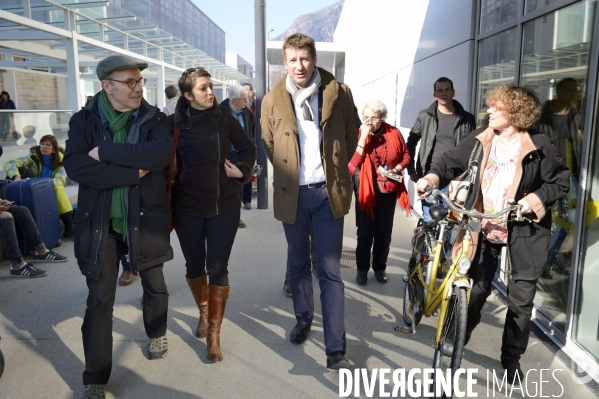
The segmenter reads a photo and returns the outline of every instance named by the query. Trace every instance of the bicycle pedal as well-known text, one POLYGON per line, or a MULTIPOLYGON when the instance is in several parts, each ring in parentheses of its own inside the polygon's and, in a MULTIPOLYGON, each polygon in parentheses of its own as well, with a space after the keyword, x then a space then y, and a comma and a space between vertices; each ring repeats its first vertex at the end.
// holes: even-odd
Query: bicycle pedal
POLYGON ((412 332, 409 328, 405 327, 401 327, 397 325, 395 325, 394 328, 394 330, 405 334, 411 334, 412 332))

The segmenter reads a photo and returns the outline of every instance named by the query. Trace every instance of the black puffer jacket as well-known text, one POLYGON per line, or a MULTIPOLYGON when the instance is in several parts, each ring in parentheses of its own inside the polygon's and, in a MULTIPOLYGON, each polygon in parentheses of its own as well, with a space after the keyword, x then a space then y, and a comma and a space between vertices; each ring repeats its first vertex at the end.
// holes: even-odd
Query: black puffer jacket
POLYGON ((228 213, 240 208, 239 185, 248 183, 256 155, 256 149, 239 123, 230 113, 223 113, 215 99, 213 107, 196 116, 190 117, 189 102, 184 96, 180 96, 174 114, 168 117, 170 128, 172 133, 176 127, 180 129, 177 145, 177 173, 172 192, 171 211, 194 216, 208 218, 228 213), (235 179, 227 177, 224 166, 225 160, 230 157, 230 146, 232 142, 238 153, 239 162, 235 164, 243 174, 242 178, 235 179))
MULTIPOLYGON (((519 280, 534 280, 540 276, 546 262, 550 235, 551 219, 550 208, 557 199, 565 195, 569 189, 569 172, 551 141, 547 136, 533 130, 521 134, 521 148, 520 159, 517 165, 513 183, 507 197, 518 201, 524 198, 530 205, 533 213, 528 215, 534 222, 508 222, 508 268, 511 278, 519 280)), ((445 188, 454 177, 453 171, 466 169, 476 140, 481 142, 483 149, 479 163, 479 175, 474 185, 474 189, 478 194, 476 209, 482 213, 482 195, 480 191, 481 180, 490 153, 494 132, 492 128, 480 128, 469 135, 454 149, 445 153, 439 162, 434 165, 426 178, 434 184, 445 188), (439 180, 430 179, 430 175, 436 175, 439 180)), ((454 246, 454 254, 461 243, 459 236, 454 246)))
POLYGON ((79 183, 78 210, 74 219, 75 229, 75 255, 82 273, 90 279, 97 279, 99 275, 109 230, 111 198, 113 187, 125 187, 129 189, 127 222, 130 263, 133 271, 142 270, 165 262, 174 258, 170 244, 169 221, 170 213, 168 203, 165 169, 168 165, 173 146, 164 114, 143 100, 137 117, 128 133, 130 137, 139 130, 137 144, 120 144, 112 142, 109 134, 102 125, 98 108, 99 95, 95 95, 85 108, 74 114, 70 121, 63 164, 70 178, 79 183), (99 147, 99 162, 90 157, 87 153, 95 147, 99 147), (151 171, 140 179, 139 169, 151 171))
MULTIPOLYGON (((419 112, 417 119, 409 134, 407 142, 407 146, 411 159, 408 169, 409 174, 417 173, 421 177, 431 169, 431 151, 435 145, 435 141, 438 128, 437 101, 435 101, 426 109, 419 112), (421 141, 418 153, 416 158, 416 148, 419 141, 421 141)), ((455 108, 455 113, 459 118, 454 128, 454 134, 455 146, 475 128, 475 120, 472 114, 464 110, 463 106, 457 101, 453 99, 453 104, 455 108)))

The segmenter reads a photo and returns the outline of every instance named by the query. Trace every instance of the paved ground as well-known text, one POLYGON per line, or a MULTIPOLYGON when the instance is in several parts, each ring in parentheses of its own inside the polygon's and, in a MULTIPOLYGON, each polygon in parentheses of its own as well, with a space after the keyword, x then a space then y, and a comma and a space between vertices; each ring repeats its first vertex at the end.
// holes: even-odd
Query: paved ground
MULTIPOLYGON (((326 370, 319 302, 316 298, 317 313, 309 340, 300 346, 291 345, 287 336, 295 324, 291 300, 282 294, 286 255, 286 245, 281 224, 273 219, 272 210, 241 211, 248 228, 239 230, 230 262, 231 293, 222 329, 223 362, 214 365, 206 359, 206 343, 193 337, 198 313, 185 281, 183 259, 175 234, 171 235, 176 258, 165 266, 165 273, 170 295, 169 318, 169 355, 160 361, 146 360, 145 348, 146 342, 139 303, 141 292, 139 279, 131 286, 118 288, 114 316, 114 365, 108 389, 108 398, 331 398, 339 396, 339 372, 326 370)), ((0 349, 4 352, 7 364, 4 375, 0 380, 0 398, 65 398, 80 397, 83 354, 80 330, 85 307, 86 285, 73 257, 72 241, 67 241, 57 251, 72 258, 68 263, 40 265, 49 271, 49 277, 31 280, 10 278, 8 261, 0 262, 0 349)), ((430 367, 432 361, 435 318, 423 319, 415 336, 393 331, 396 324, 403 325, 402 312, 403 275, 410 252, 409 239, 417 218, 407 218, 397 212, 388 270, 389 284, 382 285, 371 279, 366 287, 356 286, 354 269, 343 268, 341 272, 346 285, 346 324, 348 344, 347 355, 354 368, 420 369, 430 367)), ((476 330, 464 354, 463 367, 478 369, 474 391, 480 397, 494 397, 490 384, 487 392, 487 371, 502 372, 499 360, 502 326, 506 308, 504 300, 495 293, 490 298, 482 323, 476 330)), ((524 369, 551 369, 543 373, 543 396, 574 398, 595 398, 592 388, 576 382, 570 371, 569 361, 562 362, 559 350, 535 328, 523 365, 524 369)), ((528 391, 513 390, 511 397, 541 397, 538 370, 529 374, 528 391)), ((355 225, 352 211, 345 221, 344 250, 351 251, 355 245, 355 225)), ((505 386, 501 394, 496 387, 495 397, 506 397, 505 386)), ((378 383, 372 397, 380 397, 378 383)), ((358 396, 367 398, 363 385, 358 396)), ((315 293, 319 284, 314 280, 315 293)))

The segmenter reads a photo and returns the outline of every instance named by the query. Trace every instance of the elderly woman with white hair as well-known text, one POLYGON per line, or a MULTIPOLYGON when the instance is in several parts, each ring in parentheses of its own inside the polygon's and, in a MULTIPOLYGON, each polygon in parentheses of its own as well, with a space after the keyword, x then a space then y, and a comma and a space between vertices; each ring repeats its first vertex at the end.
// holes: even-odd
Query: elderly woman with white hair
POLYGON ((409 165, 410 157, 406 144, 399 130, 385 122, 387 115, 387 108, 380 100, 372 100, 367 102, 362 112, 363 123, 359 132, 359 140, 354 155, 349 163, 350 172, 354 180, 354 190, 358 206, 355 206, 357 233, 356 261, 358 270, 356 280, 359 285, 366 285, 368 280, 367 274, 370 268, 371 250, 372 252, 372 268, 378 283, 387 283, 386 265, 390 247, 396 201, 407 214, 411 215, 409 198, 404 183, 388 176, 401 176, 401 171, 409 165))

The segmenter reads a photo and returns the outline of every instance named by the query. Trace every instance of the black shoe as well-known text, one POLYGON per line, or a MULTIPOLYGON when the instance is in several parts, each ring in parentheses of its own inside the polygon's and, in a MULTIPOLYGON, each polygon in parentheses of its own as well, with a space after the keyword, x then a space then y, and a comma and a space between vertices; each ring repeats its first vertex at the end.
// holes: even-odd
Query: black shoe
POLYGON ((524 379, 524 374, 522 370, 521 370, 519 366, 515 366, 517 367, 508 367, 506 370, 507 383, 515 386, 519 386, 524 379))
POLYGON ((336 370, 343 369, 347 369, 350 367, 349 362, 345 359, 343 351, 336 351, 327 356, 327 368, 336 370))
POLYGON ((368 280, 367 273, 368 272, 358 270, 357 274, 356 281, 359 285, 363 286, 367 285, 368 280))
POLYGON ((377 281, 382 284, 387 283, 388 279, 388 278, 385 271, 375 271, 374 273, 377 281))
POLYGON ((295 344, 299 344, 303 343, 306 339, 310 330, 311 330, 311 324, 302 324, 298 323, 291 332, 290 335, 290 341, 295 344))

